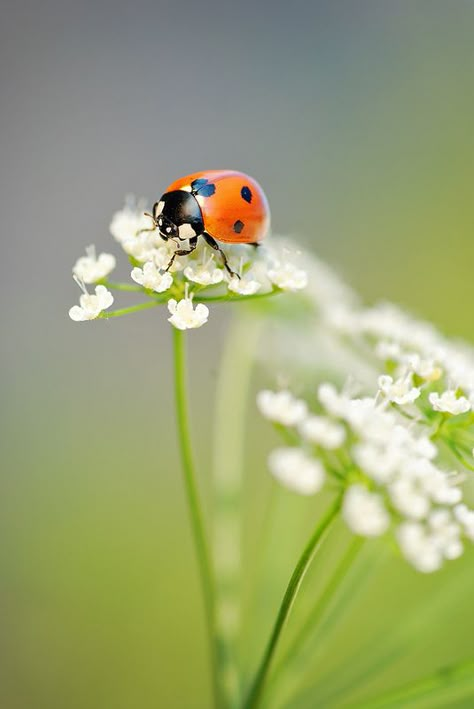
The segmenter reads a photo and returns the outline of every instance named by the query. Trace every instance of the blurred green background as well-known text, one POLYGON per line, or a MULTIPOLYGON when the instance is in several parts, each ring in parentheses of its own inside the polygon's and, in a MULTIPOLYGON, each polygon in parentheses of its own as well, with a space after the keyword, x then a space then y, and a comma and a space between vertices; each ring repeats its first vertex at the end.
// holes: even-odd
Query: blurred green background
MULTIPOLYGON (((2 493, 0 498, 1 608, 0 706, 5 709, 200 708, 209 706, 206 651, 198 585, 174 439, 169 328, 161 311, 78 327, 66 317, 79 295, 69 270, 87 244, 116 252, 106 227, 128 191, 154 200, 176 176, 208 167, 234 167, 256 176, 270 197, 275 232, 292 235, 337 268, 367 301, 391 298, 455 335, 473 340, 474 112, 474 4, 468 0, 261 2, 118 2, 3 0, 0 31, 2 275, 2 493)), ((400 561, 371 545, 354 572, 368 581, 340 598, 333 614, 342 624, 327 628, 327 653, 311 652, 301 668, 308 690, 286 707, 343 706, 343 695, 360 698, 473 654, 472 552, 431 578, 417 576, 400 561), (385 657, 385 665, 370 677, 366 670, 385 657)), ((265 550, 258 531, 270 486, 264 460, 273 438, 252 408, 246 464, 246 572, 268 579, 264 598, 258 597, 240 649, 248 669, 256 661, 294 559, 321 505, 279 491, 265 550)), ((194 430, 203 478, 209 468, 213 392, 229 312, 215 307, 209 325, 191 335, 192 406, 198 418, 194 430)), ((302 608, 334 559, 329 552, 312 571, 302 608)), ((283 691, 271 706, 285 706, 283 691)), ((333 544, 347 543, 343 530, 333 544)), ((454 706, 473 706, 471 697, 454 706)))

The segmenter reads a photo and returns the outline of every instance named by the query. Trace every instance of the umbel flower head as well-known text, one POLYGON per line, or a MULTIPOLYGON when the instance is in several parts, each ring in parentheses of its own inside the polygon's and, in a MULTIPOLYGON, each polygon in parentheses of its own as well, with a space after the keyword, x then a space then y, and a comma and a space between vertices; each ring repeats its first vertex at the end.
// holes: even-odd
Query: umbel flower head
POLYGON ((318 303, 327 330, 366 361, 361 384, 357 386, 352 373, 351 382, 341 391, 331 382, 315 383, 310 403, 288 391, 261 391, 256 399, 260 412, 280 430, 285 429, 285 440, 292 444, 272 451, 268 462, 270 471, 279 481, 293 491, 306 495, 318 492, 326 480, 339 487, 343 496, 342 517, 352 533, 365 537, 391 536, 408 562, 417 570, 426 573, 438 570, 444 562, 461 556, 466 541, 474 541, 474 513, 463 500, 465 483, 474 472, 474 349, 448 340, 426 323, 417 321, 389 304, 363 309, 353 299, 347 298, 342 306, 327 305, 322 298, 318 303))
MULTIPOLYGON (((176 249, 183 249, 183 241, 179 246, 171 239, 163 241, 151 218, 144 213, 145 205, 129 199, 123 209, 115 213, 110 224, 110 232, 123 249, 132 266, 130 277, 134 284, 116 284, 107 280, 115 265, 115 256, 102 252, 97 258, 94 247, 88 247, 86 256, 78 259, 72 272, 81 284, 97 284, 96 296, 85 293, 81 297, 81 305, 70 309, 70 317, 75 320, 105 318, 141 309, 140 305, 119 311, 103 312, 111 305, 109 289, 137 292, 148 297, 157 305, 167 305, 170 313, 169 322, 178 329, 199 328, 208 321, 209 310, 205 302, 230 300, 264 296, 285 291, 294 292, 305 288, 308 282, 307 273, 293 262, 293 253, 276 239, 268 239, 262 246, 226 244, 224 248, 228 262, 228 270, 219 254, 215 254, 207 244, 200 244, 191 254, 175 256, 176 249)), ((149 301, 142 307, 150 307, 149 301)))

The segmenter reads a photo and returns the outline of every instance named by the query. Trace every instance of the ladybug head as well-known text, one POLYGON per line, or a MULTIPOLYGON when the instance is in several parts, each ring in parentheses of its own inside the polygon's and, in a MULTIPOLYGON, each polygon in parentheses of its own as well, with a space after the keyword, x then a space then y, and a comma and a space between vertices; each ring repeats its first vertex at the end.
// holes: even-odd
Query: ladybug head
POLYGON ((163 194, 159 202, 155 203, 153 211, 153 218, 163 240, 173 239, 186 240, 198 236, 204 231, 204 227, 201 209, 195 197, 189 192, 182 190, 177 190, 163 194))

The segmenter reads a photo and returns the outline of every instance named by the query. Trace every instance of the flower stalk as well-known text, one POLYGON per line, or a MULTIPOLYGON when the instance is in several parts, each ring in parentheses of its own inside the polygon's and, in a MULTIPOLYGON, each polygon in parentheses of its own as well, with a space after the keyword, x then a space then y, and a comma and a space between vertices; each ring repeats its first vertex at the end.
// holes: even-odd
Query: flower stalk
POLYGON ((287 587, 269 640, 261 662, 244 703, 242 709, 256 709, 259 705, 272 662, 276 652, 282 632, 285 626, 299 590, 305 575, 318 548, 332 524, 336 520, 342 504, 342 497, 340 493, 332 502, 325 514, 319 521, 300 557, 296 565, 287 587))
POLYGON ((197 486, 195 469, 192 452, 189 425, 188 404, 186 390, 186 365, 185 336, 182 330, 173 328, 174 378, 176 409, 177 427, 183 474, 193 536, 200 573, 205 611, 210 647, 215 705, 221 706, 219 685, 217 676, 218 658, 218 652, 215 622, 215 589, 213 572, 200 501, 197 486))

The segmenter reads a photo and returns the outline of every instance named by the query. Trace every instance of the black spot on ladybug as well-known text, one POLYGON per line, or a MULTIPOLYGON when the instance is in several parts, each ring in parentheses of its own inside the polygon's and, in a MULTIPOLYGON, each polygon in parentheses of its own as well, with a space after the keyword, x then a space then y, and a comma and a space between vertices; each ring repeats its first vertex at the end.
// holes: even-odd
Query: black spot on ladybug
POLYGON ((198 191, 200 188, 208 183, 208 179, 204 178, 199 178, 195 180, 191 183, 191 187, 193 191, 198 191))
POLYGON ((249 187, 247 186, 243 186, 241 190, 241 195, 244 200, 249 203, 251 203, 252 197, 252 193, 249 187))
POLYGON ((204 197, 208 197, 212 196, 215 192, 216 188, 215 184, 209 183, 208 179, 204 178, 198 178, 191 183, 192 193, 204 197))
POLYGON ((233 228, 234 232, 238 234, 240 234, 242 231, 245 225, 244 224, 241 220, 238 220, 234 223, 233 228))
POLYGON ((198 190, 197 194, 204 197, 208 197, 212 196, 215 192, 216 188, 215 184, 207 184, 198 190))

